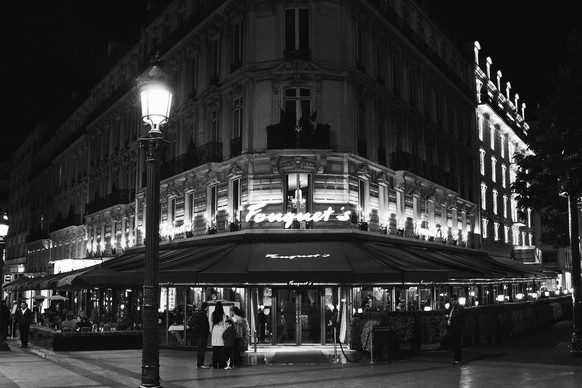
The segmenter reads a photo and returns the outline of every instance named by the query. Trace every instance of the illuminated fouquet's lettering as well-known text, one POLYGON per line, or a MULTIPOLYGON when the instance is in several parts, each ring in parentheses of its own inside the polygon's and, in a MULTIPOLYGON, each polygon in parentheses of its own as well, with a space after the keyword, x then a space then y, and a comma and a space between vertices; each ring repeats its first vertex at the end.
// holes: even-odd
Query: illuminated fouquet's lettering
POLYGON ((265 255, 265 258, 270 259, 286 259, 293 260, 297 258, 327 258, 331 256, 331 254, 327 253, 306 254, 286 255, 282 255, 274 253, 269 253, 265 255))
POLYGON ((349 210, 345 211, 343 206, 341 209, 342 213, 334 215, 335 210, 331 207, 324 211, 319 211, 312 214, 310 212, 302 213, 294 213, 288 212, 284 214, 280 212, 266 214, 262 212, 263 208, 267 205, 264 203, 259 203, 248 206, 245 220, 248 222, 261 223, 266 221, 271 222, 284 222, 285 228, 289 228, 293 223, 293 220, 309 222, 328 222, 333 215, 337 221, 346 221, 350 219, 351 211, 349 210))

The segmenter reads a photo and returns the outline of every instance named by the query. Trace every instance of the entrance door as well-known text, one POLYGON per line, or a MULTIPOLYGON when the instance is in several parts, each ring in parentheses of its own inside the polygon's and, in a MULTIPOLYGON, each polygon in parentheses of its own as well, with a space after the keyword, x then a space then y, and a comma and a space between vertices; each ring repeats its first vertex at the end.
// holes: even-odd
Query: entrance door
POLYGON ((276 324, 276 343, 281 344, 292 344, 299 345, 309 343, 321 343, 322 312, 321 298, 322 292, 318 289, 281 289, 277 291, 277 305, 275 318, 276 324))

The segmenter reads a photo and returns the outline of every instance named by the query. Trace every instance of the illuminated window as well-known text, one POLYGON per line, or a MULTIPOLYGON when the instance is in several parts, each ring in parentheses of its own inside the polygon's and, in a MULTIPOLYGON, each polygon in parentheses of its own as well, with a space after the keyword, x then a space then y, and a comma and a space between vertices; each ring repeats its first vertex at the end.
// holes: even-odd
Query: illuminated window
POLYGON ((491 177, 493 182, 496 182, 496 163, 497 161, 495 157, 493 155, 491 158, 491 177))
POLYGON ((483 141, 483 137, 484 129, 483 131, 484 125, 484 117, 482 116, 478 116, 478 132, 479 140, 483 141))
POLYGON ((230 212, 231 222, 240 222, 239 216, 239 212, 241 208, 241 178, 231 179, 230 188, 230 194, 231 192, 230 199, 231 200, 230 207, 230 212))
POLYGON ((186 196, 186 204, 187 218, 190 222, 194 223, 194 192, 188 192, 186 196))
POLYGON ((482 182, 481 185, 481 205, 482 209, 486 210, 486 200, 487 186, 486 184, 482 182))
POLYGON ((505 135, 502 133, 500 133, 500 152, 503 159, 505 156, 505 135))
POLYGON ((499 240, 499 224, 498 222, 494 222, 494 240, 497 241, 499 240))
POLYGON ((490 142, 491 150, 495 150, 495 128, 492 124, 490 127, 490 142))
POLYGON ((508 204, 508 199, 507 195, 503 195, 503 217, 506 218, 508 217, 508 209, 507 202, 508 204))
POLYGON ((516 173, 511 167, 509 171, 510 179, 510 184, 513 184, 515 182, 516 178, 516 173))
POLYGON ((362 215, 367 213, 367 187, 368 183, 366 180, 360 179, 359 178, 358 187, 358 203, 359 209, 362 215))
POLYGON ((508 156, 511 162, 513 162, 514 152, 515 154, 515 148, 514 144, 510 141, 508 141, 508 156))
POLYGON ((518 220, 518 211, 517 202, 515 199, 514 195, 512 195, 511 200, 511 210, 512 220, 513 222, 517 222, 518 220))
POLYGON ((487 232, 488 224, 488 220, 485 218, 483 218, 482 221, 482 236, 483 238, 487 238, 488 234, 487 232))
POLYGON ((286 175, 285 199, 286 197, 286 211, 293 213, 302 213, 311 212, 311 203, 310 194, 311 178, 310 174, 304 173, 290 173, 286 175))
POLYGON ((481 175, 485 175, 485 151, 482 147, 480 150, 480 171, 481 175))
POLYGON ((212 227, 216 225, 217 206, 218 198, 218 189, 217 185, 214 185, 209 188, 208 203, 207 202, 208 209, 209 221, 212 227))
POLYGON ((506 177, 507 173, 507 168, 505 164, 502 164, 501 167, 501 173, 502 187, 505 188, 506 188, 507 181, 506 177))
POLYGON ((498 196, 498 191, 495 189, 492 190, 493 200, 493 213, 496 214, 497 214, 498 208, 497 204, 498 196))
POLYGON ((168 205, 168 221, 172 223, 173 224, 176 220, 176 198, 171 198, 168 205))
POLYGON ((510 227, 508 226, 504 226, 504 241, 505 243, 509 243, 509 235, 510 227))

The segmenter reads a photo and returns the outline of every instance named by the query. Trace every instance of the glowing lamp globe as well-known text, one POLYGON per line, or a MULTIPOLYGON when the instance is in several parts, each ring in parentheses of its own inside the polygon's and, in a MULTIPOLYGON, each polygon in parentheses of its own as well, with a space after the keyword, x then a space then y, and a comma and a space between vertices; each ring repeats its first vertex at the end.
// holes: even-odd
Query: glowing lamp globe
POLYGON ((142 116, 143 121, 151 126, 150 131, 159 132, 160 126, 167 122, 170 115, 173 94, 169 86, 169 76, 162 68, 157 65, 153 65, 140 76, 137 80, 141 102, 142 116))
POLYGON ((0 216, 0 237, 4 237, 7 236, 9 227, 8 218, 6 214, 2 214, 4 215, 0 216))

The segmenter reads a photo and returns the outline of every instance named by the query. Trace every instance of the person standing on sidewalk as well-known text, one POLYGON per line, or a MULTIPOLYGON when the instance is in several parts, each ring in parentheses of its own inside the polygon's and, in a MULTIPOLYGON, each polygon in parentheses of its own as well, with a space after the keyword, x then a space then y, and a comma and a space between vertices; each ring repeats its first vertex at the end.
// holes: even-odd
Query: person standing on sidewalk
POLYGON ((21 301, 21 308, 17 310, 15 314, 16 320, 19 326, 21 343, 21 348, 27 348, 28 346, 29 329, 31 324, 33 320, 33 315, 32 311, 28 307, 27 302, 21 301))
POLYGON ((211 343, 213 351, 212 358, 212 367, 223 369, 226 365, 223 355, 224 340, 222 336, 225 330, 225 326, 224 323, 226 318, 223 306, 221 302, 216 302, 215 308, 211 315, 212 322, 211 337, 211 343))
POLYGON ((206 348, 207 348, 208 337, 210 333, 210 327, 208 318, 207 314, 208 302, 203 302, 199 311, 195 313, 193 323, 193 330, 196 337, 197 353, 197 368, 207 369, 211 367, 204 365, 206 348))
POLYGON ((447 325, 452 348, 454 353, 453 364, 458 365, 462 363, 462 340, 465 321, 463 306, 459 304, 459 300, 457 295, 451 295, 451 305, 447 315, 447 325))
POLYGON ((227 366, 223 368, 227 370, 234 369, 235 352, 235 348, 236 331, 234 327, 234 322, 228 318, 225 322, 225 330, 222 335, 224 342, 224 349, 223 347, 224 354, 224 358, 227 366))
POLYGON ((3 339, 6 340, 8 336, 8 331, 10 315, 10 310, 6 304, 6 300, 2 300, 1 305, 1 310, 0 312, 2 316, 2 321, 1 319, 2 325, 1 330, 3 339))

